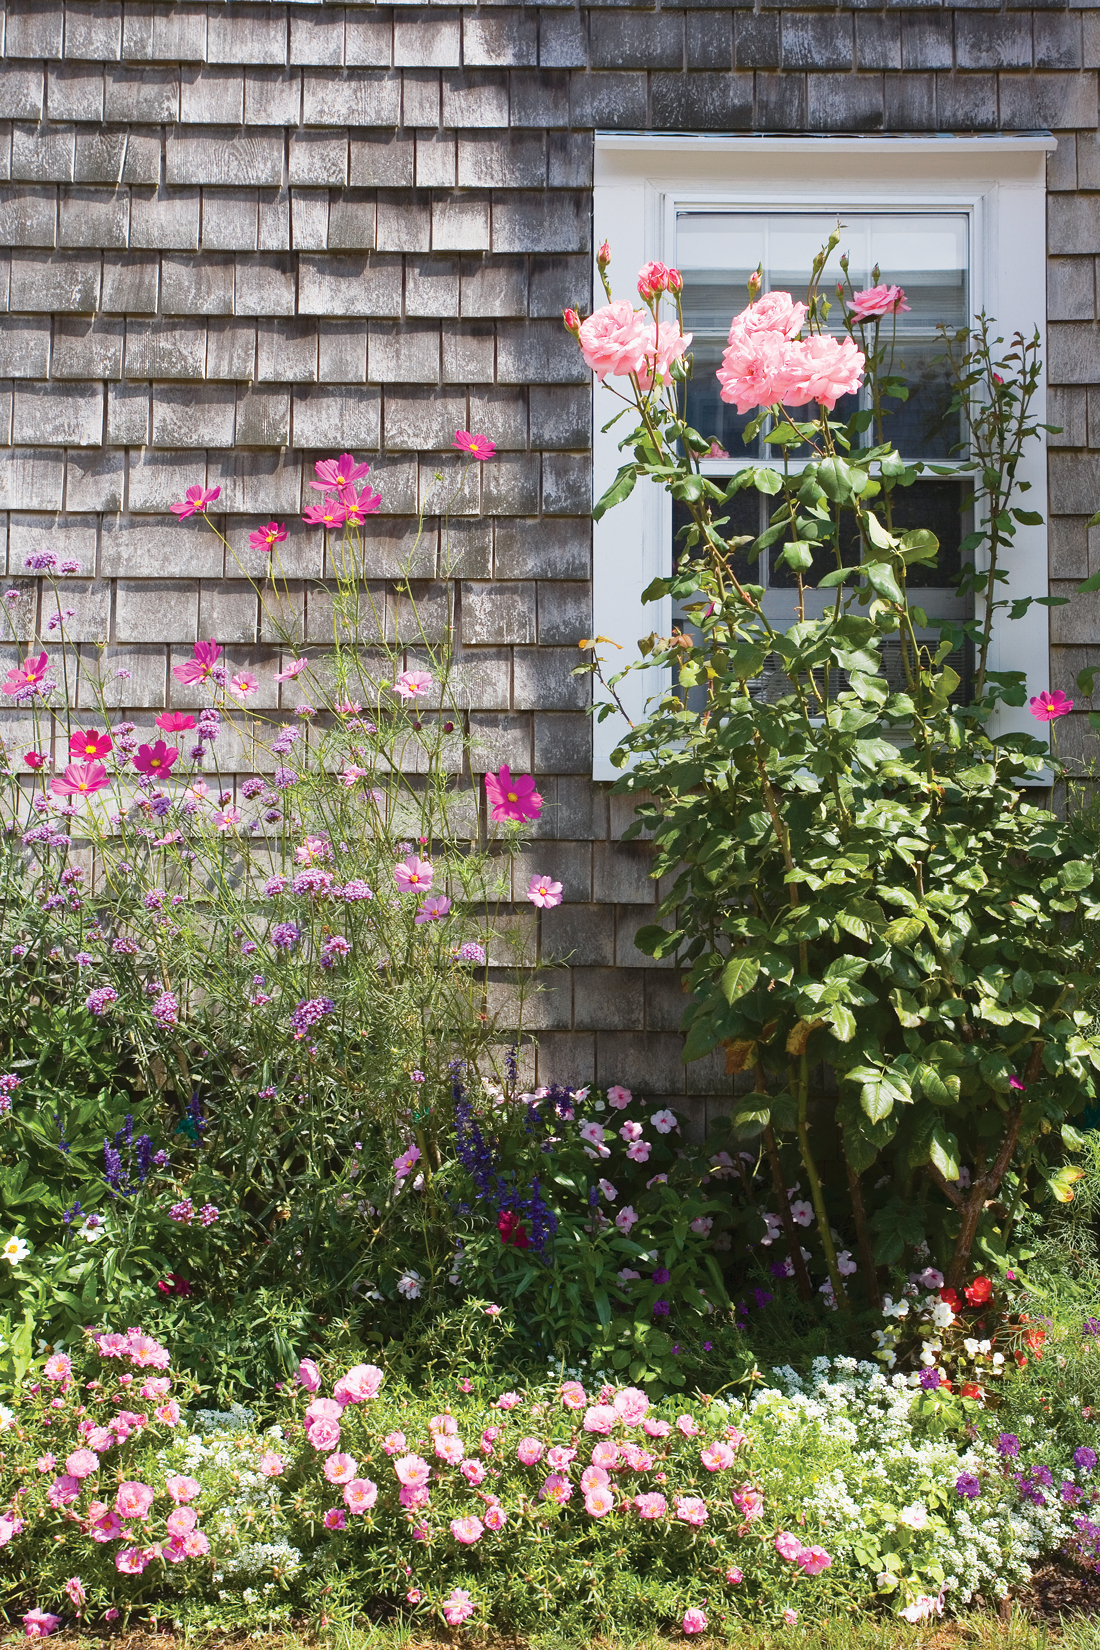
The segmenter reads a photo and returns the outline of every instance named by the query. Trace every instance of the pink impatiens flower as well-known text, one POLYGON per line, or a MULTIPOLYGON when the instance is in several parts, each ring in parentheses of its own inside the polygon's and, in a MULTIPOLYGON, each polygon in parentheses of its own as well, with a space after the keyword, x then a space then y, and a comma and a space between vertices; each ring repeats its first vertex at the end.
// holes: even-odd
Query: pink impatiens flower
POLYGON ((393 690, 401 699, 406 701, 427 694, 432 687, 434 678, 431 672, 415 671, 403 671, 396 679, 393 690))
POLYGON ((394 868, 394 877, 400 892, 421 892, 426 893, 431 889, 434 873, 431 863, 415 855, 411 855, 403 861, 397 863, 394 868))
POLYGON ((851 301, 851 313, 857 321, 877 319, 891 313, 896 314, 910 310, 903 288, 896 285, 881 284, 855 293, 851 301))
POLYGON ((615 1219, 615 1226, 627 1236, 633 1226, 639 1218, 632 1205, 627 1205, 617 1212, 615 1219))
POLYGON ((1044 691, 1029 700, 1029 708, 1032 715, 1042 721, 1053 721, 1071 712, 1073 707, 1073 701, 1068 699, 1062 690, 1057 690, 1053 693, 1044 691))
POLYGON ((270 521, 250 534, 249 543, 252 548, 267 553, 273 551, 275 543, 284 541, 287 536, 287 530, 285 525, 270 521))
POLYGON ((193 685, 205 681, 210 677, 217 662, 223 651, 219 644, 212 638, 208 642, 197 641, 194 646, 193 658, 181 665, 173 667, 173 673, 179 681, 189 685, 193 685))
POLYGON ((484 462, 494 457, 496 450, 495 445, 487 436, 457 429, 453 445, 469 458, 480 462, 484 462))
POLYGON ((529 776, 513 777, 508 766, 504 764, 497 774, 485 773, 485 788, 493 820, 525 821, 540 818, 543 797, 535 790, 535 781, 529 776))
POLYGON ((621 1110, 630 1104, 632 1097, 631 1091, 619 1085, 614 1085, 607 1090, 607 1101, 613 1108, 621 1110))
POLYGON ((527 899, 537 907, 551 909, 562 903, 562 884, 545 875, 537 875, 532 877, 526 893, 527 899))
POLYGON ((181 521, 197 513, 205 513, 206 506, 220 496, 220 486, 208 490, 196 484, 186 489, 185 500, 170 504, 169 509, 181 521))
POLYGON ((664 1108, 651 1115, 650 1121, 652 1125, 660 1134, 664 1135, 678 1129, 679 1125, 675 1115, 670 1109, 664 1108))

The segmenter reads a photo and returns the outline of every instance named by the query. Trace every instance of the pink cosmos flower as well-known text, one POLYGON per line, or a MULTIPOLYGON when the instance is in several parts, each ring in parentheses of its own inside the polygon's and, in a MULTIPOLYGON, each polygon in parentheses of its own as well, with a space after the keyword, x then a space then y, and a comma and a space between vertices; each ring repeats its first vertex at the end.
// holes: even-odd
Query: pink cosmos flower
POLYGON ((372 1364, 357 1364, 348 1370, 346 1374, 338 1380, 334 1388, 334 1398, 343 1404, 368 1402, 376 1398, 384 1378, 382 1369, 372 1364))
POLYGON ((641 1425, 650 1407, 650 1401, 644 1392, 637 1388, 627 1387, 616 1394, 612 1405, 616 1414, 626 1427, 636 1427, 641 1425))
POLYGON ((545 1446, 542 1442, 535 1438, 527 1437, 520 1440, 516 1450, 517 1459, 524 1465, 533 1465, 539 1461, 543 1455, 545 1446))
POLYGON ((634 1507, 640 1518, 647 1520, 654 1520, 665 1517, 667 1513, 667 1502, 664 1496, 656 1492, 647 1492, 635 1496, 633 1503, 634 1507))
POLYGON ((419 1487, 427 1484, 430 1476, 430 1468, 427 1462, 417 1454, 408 1454, 394 1461, 394 1470, 398 1479, 404 1486, 419 1487))
POLYGON ((597 310, 581 323, 578 336, 583 358, 601 384, 608 375, 627 376, 639 372, 644 350, 644 334, 651 320, 645 312, 636 310, 628 300, 617 300, 597 310))
POLYGON ((319 525, 330 530, 343 526, 347 513, 343 504, 337 500, 326 499, 322 504, 308 505, 303 512, 303 518, 306 523, 312 525, 319 525))
POLYGON ((434 873, 431 863, 411 854, 407 859, 396 864, 394 868, 394 877, 400 892, 421 892, 426 893, 431 889, 434 873))
POLYGON ((197 1498, 201 1491, 201 1486, 194 1478, 181 1475, 173 1475, 166 1478, 165 1489, 170 1498, 178 1505, 187 1503, 197 1498))
POLYGON ((175 734, 193 729, 196 725, 196 717, 180 712, 163 712, 155 720, 155 725, 170 734, 175 734))
POLYGON ((329 1508, 323 1516, 323 1524, 326 1529, 333 1530, 342 1530, 346 1528, 346 1514, 343 1508, 329 1508))
POLYGON ((170 504, 169 509, 181 521, 195 514, 204 512, 208 504, 216 500, 220 495, 220 487, 206 489, 198 485, 193 485, 186 490, 185 501, 170 504))
POLYGON ((1029 708, 1032 715, 1042 721, 1052 721, 1071 712, 1073 707, 1073 701, 1068 699, 1062 690, 1057 690, 1053 693, 1044 691, 1029 700, 1029 708))
POLYGON ((355 1458, 343 1452, 335 1452, 327 1457, 324 1464, 323 1473, 328 1482, 335 1484, 342 1484, 347 1483, 355 1477, 357 1466, 355 1458))
POLYGON ((345 512, 345 521, 353 525, 361 525, 367 516, 379 512, 381 504, 381 495, 366 487, 357 492, 353 485, 348 485, 340 489, 339 498, 345 512))
POLYGON ((442 1602, 441 1609, 445 1620, 449 1626, 459 1626, 475 1612, 476 1607, 471 1598, 469 1592, 461 1588, 455 1587, 447 1598, 442 1602))
POLYGON ((456 430, 453 445, 471 459, 484 462, 494 457, 496 450, 495 444, 483 434, 473 434, 464 430, 456 430))
POLYGON ((565 1383, 561 1389, 561 1401, 564 1408, 575 1411, 585 1407, 587 1399, 584 1389, 580 1382, 572 1381, 565 1383))
POLYGON ((341 1430, 337 1422, 325 1419, 318 1419, 308 1426, 306 1436, 311 1446, 320 1452, 324 1452, 334 1449, 340 1440, 341 1430))
POLYGON ((621 1110, 630 1104, 632 1097, 631 1091, 619 1085, 614 1085, 607 1090, 607 1101, 613 1108, 621 1110))
POLYGON ((614 1426, 616 1418, 614 1409, 608 1405, 599 1404, 591 1406, 586 1410, 583 1420, 583 1426, 585 1431, 601 1434, 610 1434, 614 1426))
POLYGON ((137 1518, 142 1519, 146 1517, 156 1495, 152 1488, 138 1481, 123 1481, 118 1488, 115 1500, 115 1509, 122 1519, 137 1518))
POLYGON ((695 1608, 689 1608, 685 1613, 682 1620, 682 1629, 687 1636, 704 1631, 707 1626, 707 1617, 701 1609, 695 1608))
POLYGON ((537 907, 551 909, 562 903, 562 884, 544 875, 535 875, 531 880, 526 893, 527 899, 537 907))
POLYGON ((700 1453, 700 1461, 708 1471, 713 1472, 725 1470, 733 1466, 735 1461, 735 1453, 728 1443, 718 1440, 705 1447, 700 1453))
POLYGON ((243 816, 239 809, 231 805, 221 810, 215 811, 211 817, 212 824, 220 831, 232 830, 241 823, 243 816))
POLYGON ((585 1493, 585 1509, 592 1517, 601 1518, 612 1512, 615 1505, 615 1498, 613 1492, 606 1486, 595 1486, 585 1493))
POLYGON ((903 289, 896 285, 881 284, 855 293, 851 301, 851 313, 857 321, 876 319, 892 313, 896 314, 910 310, 903 289))
POLYGON ((451 908, 451 902, 447 896, 430 896, 418 909, 414 918, 414 926, 420 926, 445 917, 451 908))
POLYGON ((109 785, 109 780, 105 767, 100 763, 67 764, 63 774, 54 776, 50 783, 51 793, 61 796, 90 795, 109 785))
POLYGON ((166 1518, 165 1525, 170 1535, 182 1537, 188 1534, 197 1526, 197 1515, 194 1509, 190 1507, 177 1507, 166 1518))
POLYGON ((374 1507, 378 1493, 377 1484, 367 1479, 354 1478, 344 1484, 343 1498, 348 1509, 353 1515, 362 1515, 374 1507))
POLYGON ((276 543, 284 541, 287 536, 287 530, 285 525, 270 521, 250 534, 249 543, 253 549, 267 553, 272 552, 276 543))
POLYGON ((452 1535, 460 1544, 471 1545, 480 1540, 484 1532, 484 1527, 481 1521, 475 1516, 466 1516, 451 1520, 450 1527, 452 1535))
POLYGON ((338 458, 319 461, 315 462, 315 474, 318 479, 308 482, 312 489, 323 492, 329 489, 340 489, 369 474, 369 464, 365 462, 357 462, 353 455, 345 453, 338 458))
POLYGON ((240 670, 230 677, 228 685, 230 690, 244 699, 258 691, 259 687, 258 677, 246 670, 240 670))
POLYGON ((798 1536, 788 1531, 781 1531, 775 1536, 774 1547, 780 1557, 789 1562, 796 1562, 803 1550, 803 1544, 798 1536))
POLYGON ((193 685, 203 682, 209 678, 223 650, 212 637, 208 642, 195 642, 192 660, 172 668, 177 679, 188 685, 193 685))
POLYGON ((168 747, 163 740, 158 739, 153 745, 140 745, 132 760, 135 770, 143 774, 160 775, 167 774, 181 753, 177 747, 168 747))
POLYGON ((69 736, 70 756, 75 759, 87 761, 100 759, 109 754, 113 747, 113 742, 108 734, 100 733, 95 730, 89 730, 84 732, 78 731, 69 736))
POLYGON ((308 666, 309 662, 307 657, 293 659, 290 665, 283 671, 274 675, 272 681, 279 682, 293 679, 300 675, 308 666))
POLYGON ((28 655, 20 666, 9 668, 7 679, 0 687, 0 691, 9 696, 18 693, 22 688, 36 684, 44 677, 48 661, 48 655, 44 650, 38 657, 28 655))
POLYGON ((483 1520, 486 1528, 494 1532, 499 1531, 507 1521, 507 1515, 504 1508, 495 1502, 486 1509, 483 1520))
POLYGON ((816 1576, 832 1564, 831 1557, 825 1550, 817 1546, 802 1549, 797 1558, 797 1562, 807 1576, 816 1576))
POLYGON ((86 1448, 81 1448, 67 1456, 65 1462, 65 1472, 81 1481, 99 1469, 99 1459, 95 1452, 86 1448))
POLYGON ((35 1608, 25 1613, 21 1618, 24 1626, 25 1634, 28 1638, 44 1636, 48 1636, 53 1633, 60 1624, 62 1618, 58 1615, 35 1608))
MULTIPOLYGON (((400 1182, 410 1173, 420 1158, 421 1154, 419 1146, 412 1145, 407 1151, 396 1158, 393 1163, 396 1181, 400 1182)), ((404 1443, 404 1435, 402 1435, 402 1448, 404 1443)))
POLYGON ((433 685, 434 678, 432 673, 424 671, 404 671, 396 679, 393 690, 402 700, 407 701, 427 694, 433 685))
POLYGON ((529 776, 513 777, 508 766, 504 764, 497 774, 485 773, 485 787, 493 821, 505 820, 520 821, 532 820, 540 817, 543 799, 535 789, 535 781, 529 776))
POLYGON ((705 1501, 698 1497, 686 1496, 677 1496, 675 1502, 675 1515, 678 1520, 694 1526, 701 1526, 707 1519, 708 1513, 705 1501))

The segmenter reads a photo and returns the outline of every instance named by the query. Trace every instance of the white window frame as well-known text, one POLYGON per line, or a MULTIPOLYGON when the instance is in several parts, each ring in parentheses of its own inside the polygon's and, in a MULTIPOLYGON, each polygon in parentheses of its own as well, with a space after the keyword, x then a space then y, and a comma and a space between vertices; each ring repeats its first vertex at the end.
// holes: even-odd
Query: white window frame
MULTIPOLYGON (((1046 298, 1046 155, 1057 143, 1048 133, 1021 137, 779 138, 598 133, 595 140, 594 243, 611 242, 611 294, 637 302, 636 273, 649 260, 673 261, 676 210, 704 206, 761 211, 800 207, 820 211, 939 209, 967 213, 970 220, 970 313, 986 309, 1005 338, 1039 327, 1044 362, 1046 298)), ((642 481, 628 499, 595 524, 593 539, 593 635, 611 637, 623 651, 600 646, 608 672, 639 656, 637 638, 671 628, 671 601, 642 604, 644 587, 670 569, 672 514, 668 492, 642 481)), ((994 626, 989 668, 1025 670, 1029 696, 1049 687, 1049 609, 1034 604, 1023 619, 994 626)), ((1046 528, 1021 526, 1001 562, 1009 577, 998 597, 1048 594, 1046 528)), ((627 426, 625 417, 604 435, 601 429, 622 405, 608 387, 593 386, 593 499, 600 497, 622 461, 617 445, 627 426)), ((1032 485, 1022 505, 1047 515, 1046 441, 1031 442, 1017 474, 1032 485)), ((618 689, 628 715, 636 722, 644 713, 646 701, 667 685, 668 672, 647 671, 630 676, 618 689)), ((609 759, 625 728, 618 714, 594 725, 593 777, 604 781, 619 776, 609 759)), ((1036 731, 1026 706, 997 708, 993 732, 1036 731)), ((1045 418, 1045 374, 1032 407, 1038 420, 1045 418)), ((594 284, 593 307, 605 302, 601 288, 594 284)))

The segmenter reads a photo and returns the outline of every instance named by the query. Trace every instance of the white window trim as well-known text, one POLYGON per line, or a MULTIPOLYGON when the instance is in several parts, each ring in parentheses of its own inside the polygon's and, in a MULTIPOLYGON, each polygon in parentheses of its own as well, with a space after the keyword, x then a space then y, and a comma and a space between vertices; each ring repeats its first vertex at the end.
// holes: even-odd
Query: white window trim
MULTIPOLYGON (((830 210, 937 208, 968 212, 971 222, 970 313, 986 308, 1004 337, 1038 327, 1045 361, 1046 265, 1046 155, 1057 143, 1048 133, 1020 137, 770 138, 597 133, 594 190, 594 244, 610 241, 612 296, 637 302, 636 271, 649 260, 672 261, 677 207, 720 204, 757 211, 803 205, 830 210)), ((623 650, 600 647, 609 672, 638 657, 637 639, 655 630, 666 635, 671 624, 671 601, 643 605, 640 595, 652 579, 670 570, 671 502, 665 491, 642 481, 628 499, 595 524, 593 542, 593 635, 613 638, 623 650)), ((1026 670, 1029 696, 1049 686, 1049 609, 1034 604, 1023 619, 994 627, 990 668, 1026 670)), ((1048 594, 1046 527, 1019 527, 1014 544, 1001 561, 1010 578, 998 595, 1048 594)), ((627 427, 626 416, 605 435, 601 428, 622 405, 608 388, 594 385, 593 498, 599 498, 620 465, 618 442, 627 427)), ((1046 442, 1031 442, 1017 474, 1032 485, 1023 505, 1047 516, 1046 442)), ((617 713, 594 727, 593 778, 604 780, 619 776, 609 759, 625 728, 617 713)), ((629 717, 637 721, 649 699, 667 683, 667 672, 648 671, 631 676, 618 689, 629 717)), ((1036 731, 1026 707, 997 709, 994 732, 1036 731)), ((1038 420, 1045 418, 1045 376, 1033 405, 1038 420)), ((594 289, 593 306, 604 302, 602 290, 594 289)))

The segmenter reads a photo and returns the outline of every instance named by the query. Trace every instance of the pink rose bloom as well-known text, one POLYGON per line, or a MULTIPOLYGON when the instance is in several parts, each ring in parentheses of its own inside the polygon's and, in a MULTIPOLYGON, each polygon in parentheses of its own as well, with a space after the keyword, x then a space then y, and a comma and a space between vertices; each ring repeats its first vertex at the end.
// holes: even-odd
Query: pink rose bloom
POLYGON ((441 1433, 434 1436, 434 1451, 437 1456, 448 1464, 457 1465, 462 1462, 464 1455, 464 1441, 456 1435, 441 1433))
POLYGON ((475 1459, 471 1459, 462 1461, 460 1469, 465 1479, 470 1485, 475 1487, 484 1482, 486 1475, 486 1470, 483 1463, 475 1459))
POLYGON ((617 1444, 613 1441, 607 1440, 601 1440, 594 1445, 591 1458, 594 1465, 606 1469, 611 1469, 617 1466, 619 1461, 619 1452, 617 1444))
POLYGON ((601 384, 608 375, 628 376, 640 370, 644 349, 644 334, 650 318, 626 300, 617 300, 596 311, 580 324, 579 337, 583 358, 601 384))
POLYGON ((312 1359, 302 1359, 299 1364, 296 1378, 298 1383, 310 1392, 316 1392, 321 1386, 321 1375, 317 1364, 312 1359))
POLYGON ((522 1439, 517 1446, 516 1453, 517 1458, 523 1465, 533 1465, 541 1459, 545 1447, 542 1442, 534 1438, 528 1437, 522 1439))
POLYGON ((521 1395, 513 1391, 509 1391, 500 1395, 495 1402, 495 1407, 505 1411, 509 1411, 521 1405, 523 1401, 521 1395))
POLYGON ((679 271, 658 261, 645 264, 638 274, 638 293, 644 300, 666 291, 678 292, 682 290, 683 281, 679 271))
POLYGON ((585 1509, 591 1516, 599 1518, 605 1516, 613 1510, 615 1505, 615 1497, 608 1486, 596 1486, 585 1493, 585 1509))
POLYGON ((682 1627, 685 1634, 690 1635, 704 1631, 707 1626, 707 1617, 701 1609, 691 1608, 685 1612, 682 1622, 682 1627))
POLYGON ((675 1500, 675 1515, 678 1520, 695 1526, 700 1526, 707 1520, 708 1514, 706 1504, 701 1498, 689 1496, 677 1496, 675 1500))
POLYGON ((564 1408, 575 1411, 585 1407, 587 1400, 584 1388, 579 1382, 571 1381, 564 1384, 561 1389, 561 1401, 564 1408))
POLYGON ((612 1431, 617 1417, 614 1410, 610 1405, 599 1404, 591 1406, 586 1410, 583 1420, 584 1430, 595 1433, 608 1434, 612 1431))
POLYGON ((355 1477, 357 1463, 354 1457, 346 1453, 336 1452, 327 1457, 323 1469, 324 1475, 327 1481, 333 1484, 345 1484, 355 1477))
POLYGON ((614 1399, 613 1408, 620 1420, 628 1427, 636 1427, 641 1425, 650 1407, 650 1401, 644 1392, 636 1388, 629 1387, 620 1391, 614 1399))
POLYGON ((727 1469, 733 1466, 735 1461, 735 1452, 725 1441, 715 1441, 703 1449, 700 1453, 700 1461, 708 1471, 713 1472, 727 1469))
POLYGON ((390 1431, 383 1440, 382 1447, 385 1453, 390 1456, 405 1449, 407 1444, 405 1433, 398 1431, 390 1431))
POLYGON ((650 1492, 636 1495, 633 1504, 640 1518, 647 1520, 653 1520, 664 1517, 667 1512, 667 1502, 664 1496, 656 1492, 650 1492))
POLYGON ((343 1508, 329 1508, 323 1516, 323 1524, 326 1529, 333 1530, 343 1530, 346 1526, 346 1514, 343 1508))
POLYGON ((71 1453, 65 1460, 65 1470, 67 1474, 81 1481, 98 1470, 99 1466, 98 1456, 91 1450, 83 1448, 71 1453))
POLYGON ((475 1612, 476 1607, 466 1590, 456 1587, 443 1602, 441 1607, 444 1618, 449 1626, 459 1626, 475 1612))
POLYGON ((643 1431, 651 1438, 661 1438, 668 1437, 672 1429, 668 1422, 656 1417, 647 1417, 642 1424, 643 1431))
POLYGON ((122 1526, 117 1514, 111 1512, 95 1521, 90 1531, 94 1541, 102 1543, 110 1542, 118 1538, 122 1532, 122 1526))
POLYGON ((484 1520, 485 1527, 494 1532, 499 1531, 507 1521, 507 1515, 504 1508, 495 1503, 486 1508, 484 1520))
POLYGON ((857 321, 876 319, 892 313, 896 314, 910 310, 903 289, 896 285, 881 284, 874 287, 862 290, 854 294, 851 301, 851 313, 857 321))
POLYGON ((268 1450, 263 1453, 258 1464, 258 1469, 261 1474, 270 1478, 280 1476, 285 1470, 285 1460, 275 1452, 268 1450))
POLYGON ((547 1465, 555 1471, 566 1470, 575 1458, 577 1453, 576 1449, 565 1446, 554 1446, 547 1451, 547 1465))
POLYGON ((120 1549, 116 1554, 115 1563, 116 1569, 123 1574, 140 1575, 150 1562, 150 1557, 146 1550, 134 1547, 120 1549))
POLYGON ((354 1478, 344 1484, 343 1498, 348 1509, 353 1515, 361 1515, 373 1508, 377 1500, 378 1490, 376 1484, 367 1479, 354 1478))
POLYGON ((67 1379, 71 1371, 71 1359, 63 1353, 57 1353, 47 1359, 42 1372, 51 1382, 61 1382, 67 1379))
POLYGON ((733 342, 734 337, 762 333, 772 333, 787 341, 794 339, 802 328, 807 312, 807 305, 792 300, 790 293, 778 289, 762 296, 732 319, 728 341, 733 342))
POLYGON ((182 1537, 188 1534, 197 1526, 197 1515, 193 1508, 187 1507, 177 1507, 169 1514, 165 1521, 166 1527, 170 1535, 182 1537))
POLYGON ((383 1380, 383 1372, 377 1366, 360 1364, 351 1368, 334 1386, 334 1397, 342 1404, 363 1402, 373 1400, 377 1395, 383 1380))
POLYGON ((480 1539, 484 1532, 484 1526, 478 1518, 473 1516, 467 1516, 453 1519, 450 1524, 451 1533, 460 1544, 467 1545, 475 1544, 480 1539))
POLYGON ((776 1536, 774 1542, 775 1549, 782 1558, 789 1562, 796 1562, 803 1550, 803 1544, 798 1536, 788 1531, 781 1531, 776 1536))
POLYGON ((307 1429, 306 1436, 310 1444, 321 1453, 335 1448, 340 1439, 341 1431, 339 1424, 332 1420, 321 1419, 313 1422, 307 1429))
POLYGON ((699 1428, 693 1417, 687 1414, 682 1414, 677 1419, 675 1424, 681 1435, 688 1438, 698 1436, 699 1428))
POLYGON ((656 383, 663 385, 670 381, 672 363, 681 357, 690 346, 694 335, 690 332, 681 333, 678 323, 661 322, 657 330, 651 323, 642 337, 645 348, 642 362, 637 374, 641 388, 647 392, 656 383))
POLYGON ((566 1475, 559 1473, 551 1473, 545 1479, 539 1491, 540 1498, 551 1500, 562 1506, 569 1501, 573 1493, 573 1487, 566 1475))
POLYGON ((796 1561, 807 1576, 816 1576, 831 1565, 832 1561, 830 1556, 825 1550, 818 1546, 804 1548, 797 1556, 796 1561))
POLYGON ((155 1493, 152 1488, 138 1481, 123 1481, 119 1486, 115 1500, 115 1509, 123 1519, 146 1517, 154 1501, 155 1493))
POLYGON ((411 854, 407 859, 394 866, 394 877, 400 892, 426 892, 431 889, 434 872, 431 863, 411 854))
POLYGON ((802 358, 796 353, 801 346, 789 344, 779 333, 761 332, 732 335, 716 374, 720 384, 720 399, 733 404, 740 413, 786 401, 799 380, 802 358))
POLYGON ((812 402, 819 403, 832 411, 841 396, 854 394, 859 389, 865 365, 865 357, 849 337, 839 340, 828 335, 813 335, 796 346, 799 353, 797 361, 792 360, 792 379, 784 399, 789 405, 797 406, 812 402))
POLYGON ((168 1495, 177 1504, 183 1504, 195 1499, 200 1494, 201 1486, 194 1478, 177 1475, 172 1475, 166 1479, 165 1488, 168 1495))
POLYGON ((580 1482, 582 1490, 586 1493, 595 1488, 607 1487, 610 1483, 608 1472, 602 1467, 598 1465, 590 1465, 584 1469, 581 1475, 580 1482))
POLYGON ((24 1626, 25 1634, 28 1638, 32 1637, 47 1636, 53 1633, 60 1624, 61 1616, 35 1608, 25 1613, 21 1618, 24 1626))
POLYGON ((426 1485, 430 1476, 430 1468, 427 1462, 417 1454, 407 1454, 394 1462, 395 1474, 401 1484, 411 1487, 416 1487, 426 1485))

